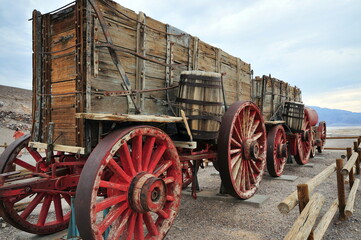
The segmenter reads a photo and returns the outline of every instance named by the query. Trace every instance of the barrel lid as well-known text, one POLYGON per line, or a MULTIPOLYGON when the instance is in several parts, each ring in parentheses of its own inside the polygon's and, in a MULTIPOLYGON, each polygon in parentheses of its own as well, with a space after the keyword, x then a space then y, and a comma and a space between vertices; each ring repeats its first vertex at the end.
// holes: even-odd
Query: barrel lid
POLYGON ((181 75, 192 75, 201 76, 212 77, 221 78, 221 73, 212 72, 208 72, 196 70, 193 70, 189 71, 183 71, 182 70, 181 75))

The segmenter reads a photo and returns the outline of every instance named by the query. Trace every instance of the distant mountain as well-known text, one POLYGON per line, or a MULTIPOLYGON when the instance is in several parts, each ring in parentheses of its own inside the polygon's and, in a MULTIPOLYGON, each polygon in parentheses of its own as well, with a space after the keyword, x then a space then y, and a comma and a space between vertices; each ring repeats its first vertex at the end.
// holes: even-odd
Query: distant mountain
POLYGON ((322 108, 314 106, 309 106, 317 111, 319 117, 319 121, 326 121, 328 127, 329 126, 361 126, 361 113, 357 113, 349 111, 334 109, 322 108))

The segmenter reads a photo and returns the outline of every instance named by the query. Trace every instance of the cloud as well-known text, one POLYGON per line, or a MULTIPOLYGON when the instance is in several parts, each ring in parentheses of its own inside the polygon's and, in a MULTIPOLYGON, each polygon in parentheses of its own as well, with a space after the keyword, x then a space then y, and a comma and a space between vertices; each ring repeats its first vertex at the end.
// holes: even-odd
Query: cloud
MULTIPOLYGON (((223 1, 209 0, 178 1, 172 0, 139 0, 135 1, 121 0, 115 0, 120 4, 137 12, 142 11, 148 16, 181 29, 251 64, 255 75, 271 74, 275 77, 300 87, 304 95, 303 99, 307 102, 309 97, 316 103, 319 98, 314 96, 321 96, 341 91, 343 86, 351 86, 360 82, 359 71, 361 64, 361 22, 359 18, 361 10, 361 0, 341 0, 337 1, 321 0, 316 1, 312 0, 227 0, 223 1)), ((60 0, 56 1, 42 0, 19 0, 0 5, 0 53, 0 84, 7 84, 28 87, 31 76, 31 23, 27 21, 35 8, 43 13, 48 12, 69 3, 72 0, 60 0), (17 79, 13 83, 8 79, 17 79)), ((348 102, 345 106, 351 106, 348 102)))
POLYGON ((323 92, 323 93, 308 95, 310 94, 304 94, 303 99, 306 105, 310 105, 328 108, 333 109, 341 109, 356 112, 361 112, 361 103, 360 99, 361 87, 361 83, 356 85, 350 85, 345 87, 333 89, 334 90, 323 92))

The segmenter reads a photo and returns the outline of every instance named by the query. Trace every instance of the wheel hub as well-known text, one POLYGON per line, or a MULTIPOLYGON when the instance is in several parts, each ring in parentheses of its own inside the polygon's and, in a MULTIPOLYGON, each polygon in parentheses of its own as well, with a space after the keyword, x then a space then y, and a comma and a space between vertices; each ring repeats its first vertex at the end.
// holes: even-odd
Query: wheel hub
POLYGON ((164 204, 165 204, 166 200, 167 191, 165 182, 161 179, 151 174, 145 173, 146 172, 141 172, 134 177, 130 185, 128 196, 128 199, 131 207, 134 211, 142 213, 150 211, 156 212, 163 208, 164 204))
POLYGON ((259 152, 260 150, 259 145, 257 141, 253 141, 252 139, 248 139, 244 142, 243 147, 243 151, 245 159, 248 159, 257 160, 259 156, 259 152))
POLYGON ((279 145, 278 143, 277 152, 277 156, 278 158, 282 158, 287 157, 288 154, 286 153, 288 153, 287 144, 284 144, 280 143, 279 145))

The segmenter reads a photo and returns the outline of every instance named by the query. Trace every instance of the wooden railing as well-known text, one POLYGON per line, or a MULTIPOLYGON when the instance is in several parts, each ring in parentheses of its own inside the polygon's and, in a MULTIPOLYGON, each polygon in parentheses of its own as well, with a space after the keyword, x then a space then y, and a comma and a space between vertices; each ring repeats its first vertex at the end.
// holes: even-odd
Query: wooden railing
MULTIPOLYGON (((361 140, 361 136, 337 136, 333 137, 326 137, 326 140, 335 140, 352 139, 357 139, 357 142, 360 142, 361 140)), ((346 150, 346 147, 325 147, 324 150, 346 150)))
POLYGON ((287 234, 284 239, 290 240, 299 239, 321 239, 325 233, 334 216, 338 208, 339 214, 339 220, 343 221, 352 216, 357 190, 360 183, 360 179, 355 179, 354 171, 358 175, 360 175, 361 145, 361 138, 357 137, 358 142, 354 142, 353 148, 347 148, 347 160, 345 164, 343 159, 336 159, 336 163, 329 166, 316 176, 305 183, 297 185, 297 190, 284 199, 278 206, 279 211, 284 214, 289 213, 298 203, 300 214, 290 230, 287 234), (319 193, 314 194, 310 199, 310 193, 319 185, 329 178, 336 171, 337 181, 337 190, 338 194, 337 199, 335 199, 328 210, 323 216, 316 227, 314 227, 317 218, 325 201, 325 197, 319 193), (345 183, 349 183, 350 189, 351 189, 346 200, 345 188, 345 183))

